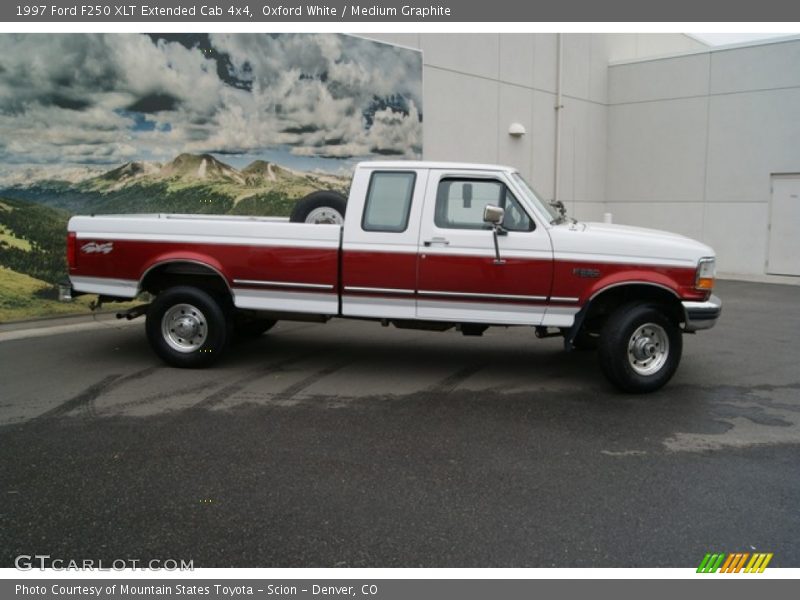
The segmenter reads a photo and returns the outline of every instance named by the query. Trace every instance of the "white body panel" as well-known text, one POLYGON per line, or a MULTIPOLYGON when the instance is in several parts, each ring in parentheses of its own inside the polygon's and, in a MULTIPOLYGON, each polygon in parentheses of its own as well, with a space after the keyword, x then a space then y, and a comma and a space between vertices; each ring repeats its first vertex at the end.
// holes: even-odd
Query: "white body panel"
POLYGON ((338 295, 334 293, 317 293, 293 292, 274 290, 258 290, 233 287, 234 304, 239 308, 266 311, 291 312, 330 315, 338 312, 338 295))
POLYGON ((133 298, 139 293, 138 286, 139 281, 101 277, 76 276, 72 276, 71 281, 75 290, 83 292, 127 298, 133 298))
POLYGON ((370 318, 391 319, 415 319, 417 302, 413 297, 374 297, 349 295, 346 288, 342 298, 343 316, 361 316, 370 318))
POLYGON ((700 257, 714 257, 714 251, 709 246, 681 235, 657 230, 621 225, 579 222, 575 224, 563 224, 550 227, 550 235, 553 241, 554 260, 572 260, 605 263, 629 264, 695 268, 700 257))
POLYGON ((317 225, 313 228, 303 224, 291 223, 286 219, 262 217, 203 215, 163 214, 146 214, 142 215, 75 216, 70 219, 68 229, 75 232, 78 239, 97 238, 112 240, 132 240, 263 246, 339 248, 340 227, 335 225, 317 225))

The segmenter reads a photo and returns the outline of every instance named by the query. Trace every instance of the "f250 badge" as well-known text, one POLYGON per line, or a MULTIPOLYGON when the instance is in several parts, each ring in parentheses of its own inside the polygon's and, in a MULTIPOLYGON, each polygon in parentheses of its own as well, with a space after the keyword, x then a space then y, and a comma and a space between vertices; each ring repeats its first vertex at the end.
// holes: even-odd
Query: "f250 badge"
POLYGON ((81 246, 81 252, 87 254, 99 253, 100 254, 108 254, 113 251, 113 242, 100 243, 94 242, 90 242, 81 246))
POLYGON ((575 276, 579 277, 588 278, 595 278, 599 277, 601 273, 599 269, 589 268, 574 268, 572 272, 575 276))

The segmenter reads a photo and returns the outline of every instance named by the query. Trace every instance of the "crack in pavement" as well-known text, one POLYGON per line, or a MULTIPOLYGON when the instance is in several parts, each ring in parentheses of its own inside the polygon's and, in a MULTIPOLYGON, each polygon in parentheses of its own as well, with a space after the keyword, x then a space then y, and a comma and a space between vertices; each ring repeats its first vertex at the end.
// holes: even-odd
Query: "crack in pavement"
POLYGON ((291 399, 302 391, 328 376, 352 364, 357 361, 347 359, 323 368, 293 384, 284 390, 273 395, 273 400, 283 401, 291 399))
POLYGON ((465 381, 488 365, 483 362, 466 366, 428 387, 425 391, 440 394, 447 394, 451 392, 461 383, 465 381))
POLYGON ((76 410, 80 410, 89 417, 97 417, 96 413, 93 407, 95 400, 101 395, 128 382, 144 378, 163 367, 159 365, 148 367, 127 375, 114 374, 107 376, 66 401, 34 418, 34 420, 41 419, 47 419, 66 415, 76 410))
POLYGON ((208 395, 200 401, 189 408, 191 409, 209 409, 223 402, 243 389, 252 382, 256 381, 276 372, 280 371, 293 364, 298 363, 320 354, 320 352, 313 352, 299 355, 285 359, 251 370, 243 377, 237 379, 231 383, 216 391, 208 395))

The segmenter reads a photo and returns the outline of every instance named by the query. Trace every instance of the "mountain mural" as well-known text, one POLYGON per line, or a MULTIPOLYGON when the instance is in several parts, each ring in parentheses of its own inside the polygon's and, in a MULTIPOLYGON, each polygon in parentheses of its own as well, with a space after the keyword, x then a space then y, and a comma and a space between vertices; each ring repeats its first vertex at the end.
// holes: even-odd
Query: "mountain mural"
POLYGON ((263 160, 255 160, 239 170, 209 154, 182 153, 167 163, 140 161, 128 162, 98 174, 91 174, 82 179, 64 180, 47 176, 38 177, 34 171, 26 182, 18 181, 7 187, 0 187, 0 196, 35 202, 75 214, 103 214, 145 212, 175 212, 288 216, 296 200, 315 190, 332 189, 346 194, 350 178, 330 174, 300 172, 263 160))
POLYGON ((360 160, 382 157, 417 159, 422 156, 422 53, 354 36, 322 33, 183 33, 123 34, 119 33, 49 34, 0 34, 0 321, 52 313, 57 283, 66 277, 64 251, 66 223, 70 215, 159 212, 288 216, 297 198, 323 188, 347 192, 352 167, 360 160))
MULTIPOLYGON (((58 174, 30 170, 25 178, 17 177, 13 184, 0 189, 0 322, 19 318, 75 311, 76 306, 57 304, 57 284, 67 278, 64 243, 67 222, 71 214, 106 214, 144 212, 167 212, 288 216, 296 200, 316 190, 331 189, 347 194, 349 178, 330 174, 300 172, 263 160, 255 160, 239 170, 209 154, 182 153, 166 163, 132 161, 101 172, 95 170, 69 174, 71 179, 59 179, 58 174)), ((82 300, 80 307, 86 311, 87 302, 82 300)))

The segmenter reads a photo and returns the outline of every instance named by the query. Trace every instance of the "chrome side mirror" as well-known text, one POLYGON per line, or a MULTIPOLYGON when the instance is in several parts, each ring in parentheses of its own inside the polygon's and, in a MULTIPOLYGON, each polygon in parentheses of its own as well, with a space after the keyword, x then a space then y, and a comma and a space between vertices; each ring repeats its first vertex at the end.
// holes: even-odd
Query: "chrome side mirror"
POLYGON ((494 264, 499 265, 505 264, 505 260, 501 259, 499 249, 498 235, 505 235, 507 232, 503 229, 502 224, 505 212, 503 208, 492 205, 485 205, 483 219, 487 223, 492 225, 492 229, 495 252, 495 257, 494 264))
POLYGON ((487 223, 491 224, 495 226, 499 226, 503 222, 504 218, 504 209, 493 205, 486 205, 484 209, 483 220, 487 223))

